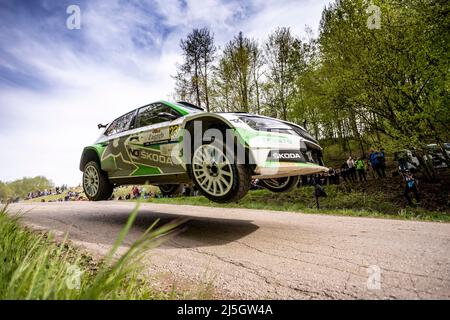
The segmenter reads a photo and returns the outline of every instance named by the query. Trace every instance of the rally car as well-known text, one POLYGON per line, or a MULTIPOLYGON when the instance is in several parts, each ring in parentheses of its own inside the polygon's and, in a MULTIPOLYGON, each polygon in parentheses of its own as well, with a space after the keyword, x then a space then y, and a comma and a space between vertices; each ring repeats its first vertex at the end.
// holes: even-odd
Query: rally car
POLYGON ((316 140, 302 127, 292 123, 271 118, 247 113, 212 113, 186 102, 171 103, 164 101, 158 101, 129 112, 106 125, 98 125, 104 130, 95 143, 84 148, 79 167, 83 174, 82 184, 87 198, 93 201, 106 200, 110 198, 116 186, 145 184, 158 185, 163 195, 174 195, 180 193, 186 184, 194 185, 207 198, 216 202, 226 202, 237 201, 247 194, 253 179, 258 179, 265 188, 275 192, 285 192, 296 186, 300 180, 298 176, 326 172, 327 168, 323 166, 321 148, 316 140))

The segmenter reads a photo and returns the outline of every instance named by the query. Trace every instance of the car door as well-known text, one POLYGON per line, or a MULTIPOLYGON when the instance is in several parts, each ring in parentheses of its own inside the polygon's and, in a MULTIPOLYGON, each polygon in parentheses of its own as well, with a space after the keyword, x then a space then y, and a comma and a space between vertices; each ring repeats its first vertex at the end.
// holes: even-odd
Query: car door
POLYGON ((132 161, 131 157, 127 148, 126 143, 133 127, 137 111, 135 110, 122 116, 115 120, 109 125, 104 134, 106 138, 104 142, 101 143, 105 146, 101 159, 101 166, 103 170, 107 172, 110 178, 119 178, 131 176, 137 169, 136 165, 132 161))
POLYGON ((133 164, 139 168, 133 175, 140 176, 184 173, 184 169, 179 161, 173 156, 178 154, 179 142, 179 126, 182 121, 182 115, 168 106, 162 103, 156 103, 140 108, 137 113, 135 123, 135 128, 128 138, 126 142, 133 164))

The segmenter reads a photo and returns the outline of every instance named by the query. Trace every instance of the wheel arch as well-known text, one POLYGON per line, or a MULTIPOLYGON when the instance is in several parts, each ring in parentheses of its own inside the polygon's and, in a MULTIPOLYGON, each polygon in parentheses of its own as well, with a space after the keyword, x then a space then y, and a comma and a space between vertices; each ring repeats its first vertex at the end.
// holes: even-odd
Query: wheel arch
MULTIPOLYGON (((234 130, 235 126, 227 119, 221 116, 216 114, 207 113, 203 113, 192 117, 188 117, 182 125, 182 129, 188 131, 193 138, 194 134, 194 125, 195 121, 202 121, 202 133, 211 128, 216 128, 220 130, 228 130, 226 129, 234 130)), ((251 164, 255 164, 252 153, 250 151, 246 142, 239 136, 237 132, 234 132, 235 142, 243 145, 245 152, 246 162, 251 164)), ((191 154, 193 153, 194 143, 192 139, 190 146, 189 146, 191 154)), ((183 141, 183 148, 187 147, 183 141)), ((256 165, 250 169, 255 170, 256 165)), ((190 175, 189 170, 187 170, 189 177, 190 175)))
POLYGON ((205 113, 201 113, 203 114, 196 115, 192 117, 187 118, 184 123, 183 122, 182 128, 189 131, 193 130, 193 126, 195 121, 199 121, 206 122, 206 127, 205 125, 204 127, 202 123, 202 129, 205 130, 209 129, 213 126, 219 126, 225 129, 234 129, 234 127, 231 122, 224 118, 219 115, 215 114, 205 113))
POLYGON ((83 171, 86 164, 92 161, 94 161, 98 163, 101 168, 101 163, 100 159, 101 159, 100 147, 98 146, 89 146, 91 147, 86 147, 83 151, 80 161, 79 167, 80 171, 83 171))

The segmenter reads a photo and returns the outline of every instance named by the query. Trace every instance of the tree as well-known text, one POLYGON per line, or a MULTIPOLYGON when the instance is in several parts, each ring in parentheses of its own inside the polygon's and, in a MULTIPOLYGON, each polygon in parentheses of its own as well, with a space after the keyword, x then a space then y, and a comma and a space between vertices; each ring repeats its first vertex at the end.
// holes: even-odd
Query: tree
MULTIPOLYGON (((213 100, 214 110, 255 112, 292 121, 307 127, 317 139, 334 144, 338 143, 344 152, 360 151, 362 156, 370 146, 384 147, 389 151, 407 148, 425 149, 426 144, 447 142, 450 138, 449 77, 448 67, 450 63, 450 2, 442 0, 378 0, 374 3, 364 0, 337 0, 326 7, 322 14, 319 37, 302 42, 287 28, 279 28, 269 35, 261 51, 256 40, 245 38, 241 32, 226 45, 210 78, 203 79, 203 68, 195 75, 188 78, 181 71, 180 86, 189 86, 200 76, 199 83, 206 84, 210 91, 199 85, 179 91, 185 95, 207 96, 213 100)), ((194 62, 190 60, 189 71, 196 70, 194 62)))
POLYGON ((12 191, 10 187, 6 184, 0 181, 0 201, 5 201, 11 198, 12 196, 12 191))
MULTIPOLYGON (((431 1, 426 5, 419 1, 379 1, 382 29, 368 29, 365 11, 366 7, 364 1, 338 1, 325 10, 320 38, 323 62, 338 90, 333 92, 342 97, 342 102, 356 122, 360 119, 367 127, 377 130, 390 137, 393 146, 402 147, 416 147, 444 137, 448 131, 449 116, 448 107, 448 65, 449 33, 444 31, 445 24, 436 19, 450 7, 431 1)), ((356 127, 354 122, 351 127, 356 127)))
POLYGON ((262 82, 261 78, 263 75, 264 60, 263 55, 263 51, 261 50, 256 42, 254 42, 250 49, 251 59, 252 84, 254 88, 254 97, 256 109, 255 112, 259 115, 261 112, 261 88, 262 82))
POLYGON ((42 191, 46 189, 50 189, 54 187, 54 185, 52 181, 42 176, 38 176, 33 178, 24 178, 10 182, 5 183, 0 181, 0 200, 6 200, 17 197, 24 198, 31 192, 42 191))
POLYGON ((216 49, 214 42, 214 37, 207 27, 200 29, 194 29, 186 38, 180 41, 180 46, 183 52, 184 60, 183 64, 177 66, 176 84, 175 92, 178 97, 188 100, 194 99, 196 104, 201 107, 203 102, 208 112, 210 109, 210 93, 209 78, 216 49))
POLYGON ((238 111, 246 112, 250 112, 250 105, 251 85, 253 60, 254 56, 253 53, 256 49, 257 45, 255 41, 243 36, 241 31, 237 36, 227 44, 224 50, 222 59, 230 68, 233 82, 237 91, 236 92, 235 96, 240 107, 238 111))
POLYGON ((287 120, 290 106, 289 102, 296 90, 295 84, 295 80, 302 67, 302 53, 301 42, 291 34, 290 29, 285 27, 276 29, 270 36, 265 46, 266 59, 268 70, 268 78, 272 85, 276 100, 276 108, 281 111, 281 115, 282 119, 287 120))
POLYGON ((233 94, 233 71, 231 63, 226 57, 221 57, 219 61, 218 65, 214 70, 213 75, 213 79, 214 97, 216 109, 218 111, 228 112, 233 110, 234 101, 233 94))

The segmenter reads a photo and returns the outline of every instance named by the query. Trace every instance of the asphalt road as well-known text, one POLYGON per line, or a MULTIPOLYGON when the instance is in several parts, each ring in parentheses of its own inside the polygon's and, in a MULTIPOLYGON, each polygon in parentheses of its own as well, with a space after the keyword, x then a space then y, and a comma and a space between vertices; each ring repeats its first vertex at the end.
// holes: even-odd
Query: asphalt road
MULTIPOLYGON (((393 299, 410 298, 415 299, 450 298, 450 224, 304 214, 257 210, 216 208, 155 204, 142 204, 135 225, 126 241, 128 245, 159 217, 162 223, 179 218, 188 218, 185 231, 149 252, 146 258, 147 272, 154 276, 178 281, 211 282, 221 297, 241 298, 308 299, 377 299, 384 298, 393 299)), ((17 204, 10 207, 10 212, 23 211, 23 222, 38 229, 52 229, 58 234, 69 233, 71 241, 84 247, 94 254, 103 254, 109 249, 133 208, 135 204, 128 202, 72 202, 62 203, 17 204)))

